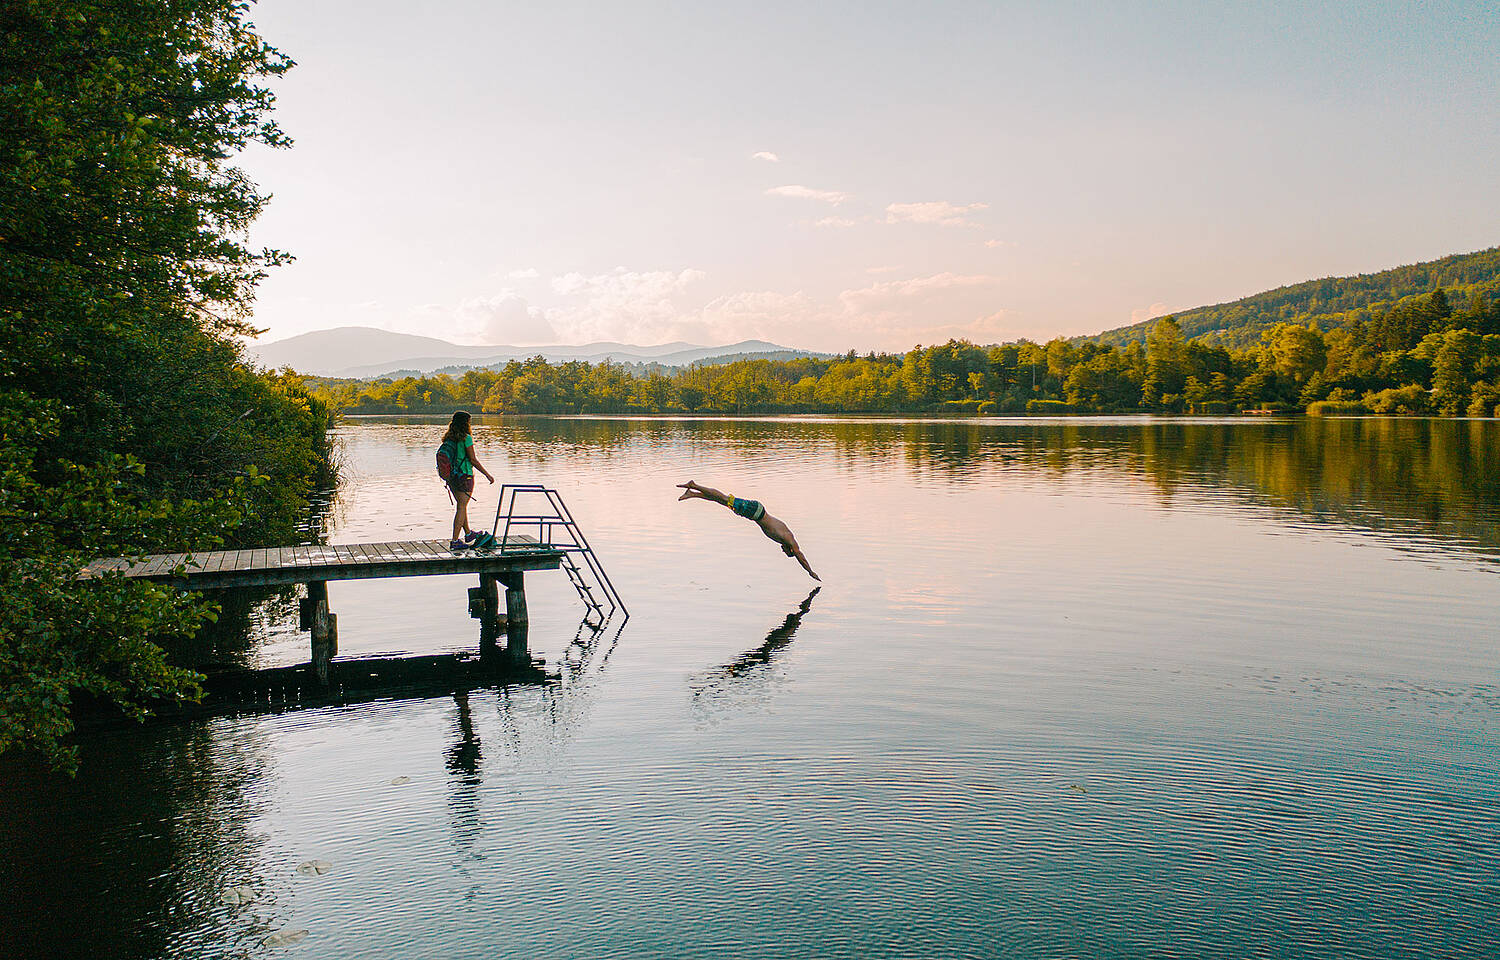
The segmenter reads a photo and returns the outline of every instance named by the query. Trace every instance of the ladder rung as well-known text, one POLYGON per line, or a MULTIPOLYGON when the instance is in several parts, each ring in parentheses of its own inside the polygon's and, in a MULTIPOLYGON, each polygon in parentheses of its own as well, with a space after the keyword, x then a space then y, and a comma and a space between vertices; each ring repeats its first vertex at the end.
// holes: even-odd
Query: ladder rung
POLYGON ((558 491, 540 484, 504 484, 497 502, 495 528, 500 528, 503 512, 506 532, 516 527, 536 526, 540 546, 555 550, 562 554, 562 565, 584 604, 603 620, 607 619, 602 603, 608 601, 610 614, 625 607, 558 491), (551 514, 534 513, 515 514, 521 494, 541 495, 547 503, 539 509, 551 509, 551 514), (567 532, 570 543, 553 543, 554 531, 559 528, 567 532), (583 555, 584 565, 577 564, 573 554, 583 555), (603 602, 594 593, 596 588, 603 594, 603 602))

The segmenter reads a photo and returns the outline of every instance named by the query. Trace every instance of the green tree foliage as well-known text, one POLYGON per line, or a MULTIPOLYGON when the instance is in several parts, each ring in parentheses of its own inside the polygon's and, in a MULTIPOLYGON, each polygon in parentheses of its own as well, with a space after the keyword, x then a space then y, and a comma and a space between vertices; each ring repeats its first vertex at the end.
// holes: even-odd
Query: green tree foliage
POLYGON ((553 366, 539 357, 493 369, 468 371, 459 380, 444 376, 368 381, 307 379, 317 396, 330 406, 359 413, 446 412, 459 406, 510 413, 607 412, 615 413, 964 412, 1094 412, 1138 411, 1220 413, 1241 409, 1295 409, 1328 401, 1318 412, 1345 411, 1370 394, 1382 412, 1463 414, 1473 409, 1495 409, 1489 393, 1500 380, 1500 335, 1482 332, 1500 325, 1493 302, 1481 298, 1458 311, 1440 290, 1365 315, 1325 334, 1315 324, 1277 323, 1263 330, 1255 344, 1236 351, 1213 338, 1185 339, 1174 317, 1156 320, 1147 339, 1116 348, 1090 340, 1021 341, 984 348, 961 340, 912 349, 904 354, 848 354, 833 358, 757 359, 633 377, 623 367, 572 362, 553 366))
MULTIPOLYGON (((1268 291, 1228 303, 1191 309, 1174 315, 1185 337, 1194 338, 1210 335, 1223 344, 1242 348, 1253 346, 1264 330, 1279 323, 1314 324, 1329 331, 1371 315, 1385 315, 1404 302, 1416 302, 1441 290, 1452 303, 1457 316, 1483 303, 1485 323, 1500 324, 1491 304, 1500 298, 1500 246, 1473 253, 1449 256, 1442 259, 1359 276, 1314 280, 1268 291)), ((1152 328, 1153 320, 1102 333, 1093 340, 1115 346, 1144 341, 1152 328)), ((1386 349, 1408 349, 1433 329, 1424 329, 1412 339, 1407 317, 1398 317, 1392 326, 1400 329, 1380 332, 1386 349), (1403 348, 1396 339, 1385 339, 1388 332, 1406 340, 1403 348)), ((1458 324, 1487 334, 1500 332, 1486 327, 1482 331, 1470 316, 1458 324)), ((1416 309, 1431 321, 1430 311, 1439 305, 1431 303, 1416 309)))
POLYGON ((1142 402, 1146 407, 1175 409, 1179 405, 1187 377, 1186 350, 1179 325, 1173 318, 1169 317, 1154 322, 1146 341, 1146 375, 1142 390, 1142 402))
POLYGON ((282 254, 248 248, 243 235, 265 200, 228 158, 250 142, 283 147, 288 140, 268 116, 272 99, 263 82, 288 70, 290 62, 256 36, 237 0, 11 0, 0 6, 0 467, 5 474, 0 543, 0 750, 23 745, 66 765, 70 697, 80 690, 134 712, 153 696, 192 694, 192 675, 170 667, 155 640, 181 636, 212 611, 207 605, 122 580, 79 584, 74 575, 90 555, 204 548, 239 539, 272 542, 291 538, 309 488, 328 472, 327 409, 295 375, 262 375, 242 362, 234 336, 250 332, 248 313, 255 285, 282 254))

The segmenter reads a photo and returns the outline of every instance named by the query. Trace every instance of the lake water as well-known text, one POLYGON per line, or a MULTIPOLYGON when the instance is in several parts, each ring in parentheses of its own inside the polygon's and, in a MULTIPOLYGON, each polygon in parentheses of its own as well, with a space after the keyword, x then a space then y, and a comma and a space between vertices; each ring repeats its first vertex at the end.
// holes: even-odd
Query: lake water
MULTIPOLYGON (((556 683, 92 732, 81 739, 84 769, 75 782, 0 766, 0 956, 19 957, 565 958, 570 957, 1495 957, 1500 900, 1500 640, 1500 423, 1383 421, 1122 420, 868 421, 475 420, 478 451, 499 477, 561 489, 633 612, 623 630, 571 646, 583 610, 559 573, 528 574, 532 651, 560 676, 556 683), (673 484, 690 478, 760 500, 791 526, 824 581, 821 590, 752 525, 705 501, 678 503, 673 484), (307 930, 287 947, 269 937, 307 930)), ((329 518, 332 543, 444 536, 450 508, 431 467, 439 421, 389 418, 351 421, 341 430, 349 478, 329 518)), ((474 649, 479 627, 466 613, 464 577, 331 584, 343 657, 474 649)), ((243 663, 268 667, 306 659, 307 643, 280 603, 260 608, 243 663)), ((496 502, 481 477, 477 516, 496 502)))

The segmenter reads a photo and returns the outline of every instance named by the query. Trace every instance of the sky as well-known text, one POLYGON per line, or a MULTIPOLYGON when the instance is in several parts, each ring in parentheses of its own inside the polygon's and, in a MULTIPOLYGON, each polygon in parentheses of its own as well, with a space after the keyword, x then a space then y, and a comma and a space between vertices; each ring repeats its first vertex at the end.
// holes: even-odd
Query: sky
POLYGON ((1311 278, 1368 272, 1500 244, 1500 6, 1491 2, 1356 3, 840 3, 540 3, 259 0, 250 19, 299 66, 274 83, 278 121, 297 143, 283 152, 252 146, 240 163, 273 199, 250 238, 296 256, 261 285, 254 318, 265 342, 328 327, 362 325, 474 344, 730 342, 754 338, 814 350, 903 350, 960 336, 978 343, 1090 333, 1311 278))

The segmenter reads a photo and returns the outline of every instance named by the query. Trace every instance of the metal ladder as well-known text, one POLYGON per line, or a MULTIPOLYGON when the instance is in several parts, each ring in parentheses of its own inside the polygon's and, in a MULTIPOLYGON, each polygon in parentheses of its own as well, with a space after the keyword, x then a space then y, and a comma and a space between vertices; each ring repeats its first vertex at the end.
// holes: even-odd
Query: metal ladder
POLYGON ((585 624, 590 613, 598 618, 595 627, 601 628, 617 611, 625 615, 622 624, 629 618, 629 612, 562 498, 555 489, 536 484, 502 484, 493 529, 500 538, 501 552, 528 549, 527 545, 511 544, 509 534, 535 526, 537 543, 562 552, 561 567, 587 608, 585 624), (517 513, 517 505, 521 495, 526 495, 528 505, 540 502, 530 513, 517 513))

